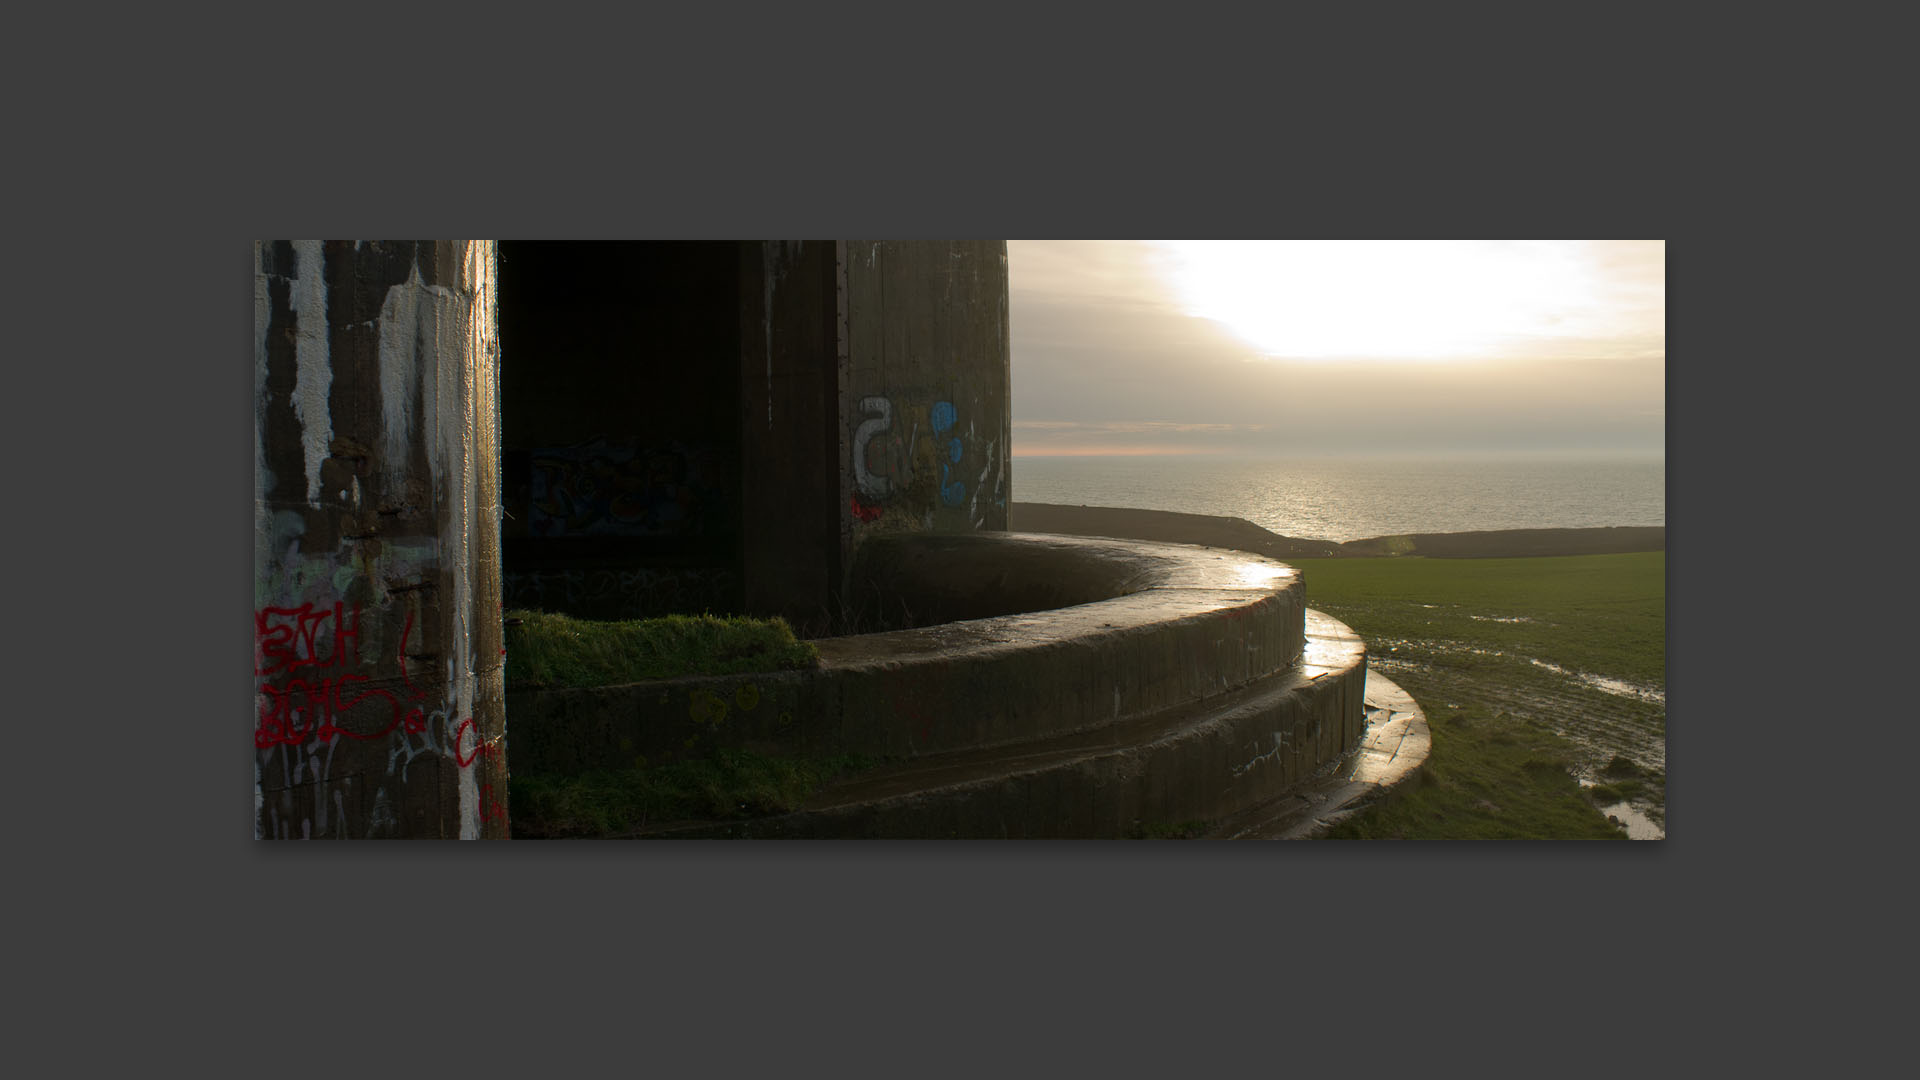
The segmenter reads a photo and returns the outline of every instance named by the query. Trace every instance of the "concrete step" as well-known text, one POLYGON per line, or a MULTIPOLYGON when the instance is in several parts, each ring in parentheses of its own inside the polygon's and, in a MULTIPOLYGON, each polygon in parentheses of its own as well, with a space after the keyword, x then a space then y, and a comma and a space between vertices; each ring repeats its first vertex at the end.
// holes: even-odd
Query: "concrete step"
POLYGON ((1368 730, 1361 747, 1354 753, 1324 768, 1321 773, 1287 794, 1217 822, 1204 836, 1225 839, 1311 839, 1323 836, 1343 819, 1356 813, 1388 789, 1410 777, 1425 761, 1432 747, 1424 713, 1409 694, 1381 674, 1368 671, 1364 701, 1368 730))
MULTIPOLYGON (((938 577, 929 566, 944 566, 958 581, 988 579, 996 558, 1033 579, 1047 569, 1063 578, 1080 571, 1116 595, 1104 600, 907 629, 815 640, 821 662, 816 670, 684 678, 589 689, 510 689, 506 698, 513 771, 561 774, 628 766, 639 757, 658 763, 723 744, 762 753, 828 757, 849 753, 904 759, 1016 746, 1145 717, 1248 685, 1299 662, 1305 654, 1304 589, 1299 571, 1254 555, 1174 545, 997 533, 990 537, 914 537, 943 559, 914 568, 919 577, 938 577)), ((1008 586, 1052 600, 1058 593, 1008 586)))
MULTIPOLYGON (((1235 822, 1235 835, 1269 835, 1275 809, 1345 771, 1341 783, 1368 785, 1354 770, 1367 752, 1342 754, 1346 748, 1380 741, 1369 729, 1364 701, 1370 685, 1363 643, 1343 624, 1317 611, 1306 611, 1302 662, 1228 691, 1088 730, 997 747, 923 756, 828 787, 799 812, 756 819, 662 823, 634 832, 633 837, 1124 837, 1169 831, 1200 822, 1235 822)), ((1375 720, 1388 721, 1394 710, 1375 707, 1375 720)))

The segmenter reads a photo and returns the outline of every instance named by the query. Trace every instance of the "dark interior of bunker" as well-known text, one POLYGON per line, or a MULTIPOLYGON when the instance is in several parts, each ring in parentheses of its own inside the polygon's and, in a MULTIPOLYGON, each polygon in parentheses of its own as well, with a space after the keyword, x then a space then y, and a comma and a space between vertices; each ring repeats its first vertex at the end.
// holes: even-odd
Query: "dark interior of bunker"
POLYGON ((741 569, 740 245, 728 242, 508 242, 498 245, 498 307, 502 500, 502 582, 505 605, 600 619, 640 618, 673 612, 737 613, 743 607, 741 569))

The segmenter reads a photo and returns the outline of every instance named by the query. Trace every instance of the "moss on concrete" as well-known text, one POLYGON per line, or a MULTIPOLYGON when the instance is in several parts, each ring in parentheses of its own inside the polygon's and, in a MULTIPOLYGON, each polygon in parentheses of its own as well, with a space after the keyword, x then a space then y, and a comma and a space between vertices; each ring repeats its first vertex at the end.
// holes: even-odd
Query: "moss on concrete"
POLYGON ((829 781, 880 764, 879 759, 855 755, 820 758, 771 757, 725 748, 699 759, 617 770, 597 770, 574 776, 538 775, 514 776, 511 791, 513 834, 524 838, 607 837, 630 833, 652 823, 698 819, 729 819, 792 812, 829 781))

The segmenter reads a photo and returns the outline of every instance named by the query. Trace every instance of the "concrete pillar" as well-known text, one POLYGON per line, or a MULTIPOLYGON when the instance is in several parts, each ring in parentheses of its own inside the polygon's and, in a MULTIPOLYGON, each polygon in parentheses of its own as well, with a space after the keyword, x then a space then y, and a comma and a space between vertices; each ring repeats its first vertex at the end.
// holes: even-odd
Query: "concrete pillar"
POLYGON ((804 633, 851 630, 844 588, 858 545, 871 535, 904 532, 960 533, 1006 530, 1010 467, 1010 349, 1006 249, 1004 241, 824 241, 742 244, 740 337, 742 358, 743 568, 746 607, 755 613, 784 615, 804 633))
POLYGON ((862 538, 880 532, 958 533, 1006 530, 1010 466, 1010 335, 1005 241, 845 241, 840 244, 842 490, 837 502, 850 531, 849 555, 862 538))
POLYGON ((508 834, 500 588, 495 253, 491 242, 274 242, 255 243, 256 425, 255 680, 255 837, 505 838, 508 834))

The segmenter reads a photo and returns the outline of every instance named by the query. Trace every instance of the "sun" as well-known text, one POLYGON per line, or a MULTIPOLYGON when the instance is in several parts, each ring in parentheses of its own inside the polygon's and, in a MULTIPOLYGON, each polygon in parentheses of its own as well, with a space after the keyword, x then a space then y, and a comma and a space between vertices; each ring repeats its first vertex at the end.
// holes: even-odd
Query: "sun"
POLYGON ((1219 322, 1269 357, 1296 359, 1452 359, 1498 355, 1528 341, 1567 332, 1595 302, 1596 277, 1579 241, 1442 241, 1159 241, 1162 265, 1187 313, 1219 322))

